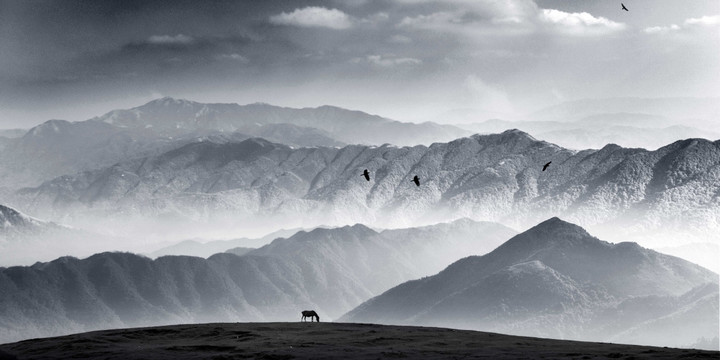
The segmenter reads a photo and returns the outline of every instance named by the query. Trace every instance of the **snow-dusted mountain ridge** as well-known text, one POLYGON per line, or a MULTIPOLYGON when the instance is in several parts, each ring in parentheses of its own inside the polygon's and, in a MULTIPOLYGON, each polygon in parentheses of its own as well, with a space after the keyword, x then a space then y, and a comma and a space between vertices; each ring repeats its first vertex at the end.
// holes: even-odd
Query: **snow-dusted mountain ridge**
POLYGON ((409 226, 437 219, 468 218, 501 222, 516 228, 524 228, 543 218, 561 216, 587 227, 609 240, 641 240, 645 246, 665 245, 664 240, 683 243, 716 238, 720 223, 720 142, 689 138, 652 151, 608 145, 599 150, 572 151, 535 139, 522 131, 512 130, 492 135, 476 135, 446 143, 409 147, 351 145, 341 148, 293 148, 259 139, 218 144, 210 141, 195 142, 160 155, 120 162, 110 167, 61 177, 35 188, 25 188, 11 197, 21 210, 49 219, 66 218, 72 223, 111 213, 117 222, 124 217, 138 218, 177 217, 194 221, 207 221, 230 215, 234 222, 252 224, 257 216, 287 222, 286 226, 306 227, 316 224, 343 224, 361 222, 380 227, 409 226), (365 167, 372 172, 371 181, 366 181, 360 175, 365 167), (409 181, 416 174, 423 184, 418 188, 409 181), (547 171, 542 171, 542 164, 553 161, 547 171))

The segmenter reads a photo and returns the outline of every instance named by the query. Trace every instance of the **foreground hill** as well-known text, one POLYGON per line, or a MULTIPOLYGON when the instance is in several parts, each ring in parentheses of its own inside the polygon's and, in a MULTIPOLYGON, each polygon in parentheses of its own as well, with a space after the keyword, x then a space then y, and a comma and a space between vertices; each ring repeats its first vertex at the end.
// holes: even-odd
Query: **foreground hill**
POLYGON ((299 308, 315 308, 325 320, 337 317, 375 295, 405 281, 432 274, 468 253, 482 254, 498 246, 515 232, 498 224, 465 221, 408 231, 413 236, 403 236, 395 230, 391 238, 362 225, 300 232, 287 239, 279 238, 268 245, 240 256, 227 253, 213 255, 207 259, 184 256, 165 256, 155 260, 127 253, 100 253, 85 259, 65 257, 46 263, 37 263, 29 267, 0 268, 0 342, 114 327, 145 326, 187 322, 228 321, 275 321, 295 319, 299 308))
POLYGON ((36 339, 15 343, 0 345, 0 359, 63 359, 81 357, 125 360, 134 359, 207 359, 230 358, 279 359, 368 359, 391 358, 426 359, 474 358, 501 359, 538 359, 542 358, 561 359, 597 358, 630 359, 717 359, 719 355, 717 351, 709 351, 602 343, 567 341, 515 336, 473 331, 438 328, 341 323, 213 323, 100 331, 53 338, 36 339))
POLYGON ((674 245, 719 238, 720 228, 720 141, 690 139, 676 142, 653 151, 608 145, 599 150, 572 151, 538 140, 521 131, 513 130, 501 134, 479 135, 430 146, 403 147, 354 145, 341 148, 293 148, 259 139, 220 144, 207 141, 193 143, 160 155, 122 162, 106 168, 60 177, 35 188, 27 188, 7 197, 21 210, 48 219, 65 218, 73 224, 107 226, 107 221, 151 221, 156 225, 177 218, 183 231, 196 226, 186 223, 228 219, 243 226, 283 223, 283 227, 306 227, 320 224, 335 225, 360 222, 379 227, 403 227, 461 217, 500 222, 516 228, 526 228, 552 216, 562 216, 612 240, 627 240, 629 236, 642 237, 645 245, 674 245), (369 182, 359 175, 367 168, 373 176, 369 182), (410 181, 417 174, 423 184, 418 188, 410 181), (548 171, 542 171, 542 164, 552 161, 548 171))
POLYGON ((463 258, 435 275, 402 284, 370 300, 342 317, 341 321, 446 326, 546 337, 678 346, 688 346, 703 339, 717 339, 719 322, 718 305, 719 295, 717 274, 686 261, 642 248, 634 243, 611 244, 592 237, 584 229, 556 218, 552 218, 513 238, 486 255, 463 258))

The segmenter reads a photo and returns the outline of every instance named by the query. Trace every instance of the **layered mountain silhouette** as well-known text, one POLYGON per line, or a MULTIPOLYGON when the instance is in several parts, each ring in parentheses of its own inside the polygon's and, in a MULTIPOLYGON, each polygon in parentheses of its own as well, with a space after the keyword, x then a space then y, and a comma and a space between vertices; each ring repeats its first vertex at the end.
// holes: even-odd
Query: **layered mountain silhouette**
POLYGON ((65 226, 31 217, 7 206, 0 205, 0 266, 31 264, 38 261, 47 261, 68 253, 87 256, 111 245, 115 238, 103 236, 86 231, 65 226))
POLYGON ((501 225, 461 220, 453 223, 415 229, 375 231, 363 225, 300 232, 289 238, 280 238, 261 248, 244 252, 243 256, 227 253, 213 255, 207 259, 185 256, 164 256, 155 260, 128 253, 101 253, 82 260, 70 256, 27 267, 0 268, 0 342, 98 329, 193 322, 228 321, 298 321, 300 309, 312 308, 318 311, 323 319, 333 319, 350 310, 364 301, 404 281, 432 274, 468 253, 482 254, 496 247, 516 232, 501 225))
POLYGON ((207 139, 220 143, 260 136, 271 141, 298 147, 326 146, 331 147, 352 143, 375 144, 391 143, 401 145, 447 141, 470 133, 454 126, 431 123, 416 124, 399 122, 361 112, 329 106, 299 109, 279 107, 266 104, 206 104, 166 97, 129 110, 115 110, 87 121, 71 122, 60 120, 50 120, 29 130, 24 136, 12 139, 3 138, 0 142, 0 178, 5 186, 35 185, 58 176, 111 165, 119 161, 162 153, 200 139, 207 139))
MULTIPOLYGON (((282 229, 258 238, 242 238, 227 240, 220 240, 200 241, 202 239, 184 240, 171 245, 165 246, 148 253, 146 255, 153 258, 170 255, 182 255, 204 257, 206 258, 214 254, 228 251, 236 248, 253 250, 269 243, 273 240, 280 237, 289 237, 303 229, 294 229, 286 230, 282 229)), ((248 251, 241 250, 237 250, 244 253, 248 251)))
POLYGON ((720 132, 714 131, 712 127, 705 129, 684 125, 682 121, 674 121, 665 117, 644 114, 624 113, 614 113, 612 114, 599 114, 590 116, 572 121, 506 121, 495 119, 484 121, 479 123, 461 124, 456 126, 478 133, 495 133, 514 128, 527 132, 535 137, 567 148, 576 149, 601 148, 608 144, 616 144, 626 147, 652 149, 656 149, 678 140, 693 138, 720 139, 720 132))
POLYGON ((404 283, 366 302, 342 317, 340 321, 455 327, 545 337, 673 346, 688 346, 702 339, 718 338, 718 275, 687 261, 643 248, 634 243, 611 244, 593 237, 580 227, 556 218, 552 218, 516 236, 486 255, 467 257, 454 263, 436 275, 404 283))
POLYGON ((560 215, 611 239, 624 239, 628 236, 642 237, 645 244, 670 246, 666 242, 715 238, 720 228, 720 184, 717 180, 720 169, 720 141, 690 139, 676 142, 654 151, 622 148, 611 144, 599 150, 572 151, 536 139, 521 131, 513 130, 491 135, 476 135, 430 146, 405 147, 352 145, 341 148, 294 148, 256 138, 221 144, 209 141, 195 142, 163 154, 118 163, 110 167, 57 178, 38 187, 24 189, 11 196, 12 204, 29 213, 51 219, 63 218, 89 221, 95 217, 119 219, 123 217, 203 219, 218 218, 224 214, 240 221, 281 215, 286 226, 302 226, 305 219, 310 223, 344 224, 357 221, 383 227, 411 226, 431 219, 468 217, 500 222, 522 229, 551 216, 560 215), (357 175, 365 168, 373 169, 374 175, 370 182, 357 175), (409 181, 415 174, 425 180, 419 189, 409 181), (541 165, 551 161, 553 166, 543 173, 541 165), (672 236, 674 231, 682 232, 682 237, 672 236))
POLYGON ((565 102, 536 111, 529 116, 534 120, 569 121, 589 117, 623 113, 659 117, 671 118, 689 125, 699 119, 701 124, 718 123, 718 116, 720 112, 719 98, 715 97, 697 98, 650 98, 628 97, 618 97, 616 98, 594 99, 584 99, 565 102))
POLYGON ((464 123, 457 126, 479 133, 494 133, 513 128, 528 132, 537 138, 565 147, 576 149, 599 148, 612 143, 627 147, 639 147, 647 149, 656 149, 678 140, 693 138, 720 139, 720 121, 720 98, 643 98, 625 97, 627 98, 589 99, 564 102, 538 111, 528 115, 525 121, 513 121, 476 118, 473 112, 468 112, 455 121, 464 123))
POLYGON ((172 134, 181 129, 187 130, 212 129, 229 132, 238 131, 260 136, 250 129, 259 126, 278 124, 288 124, 300 127, 318 129, 325 132, 335 139, 345 143, 376 144, 391 143, 400 145, 446 141, 468 133, 453 126, 428 123, 419 124, 398 122, 359 111, 354 111, 332 106, 299 109, 275 106, 263 103, 245 105, 231 104, 206 104, 166 97, 130 110, 116 110, 92 120, 129 128, 151 127, 157 131, 164 131, 172 134))

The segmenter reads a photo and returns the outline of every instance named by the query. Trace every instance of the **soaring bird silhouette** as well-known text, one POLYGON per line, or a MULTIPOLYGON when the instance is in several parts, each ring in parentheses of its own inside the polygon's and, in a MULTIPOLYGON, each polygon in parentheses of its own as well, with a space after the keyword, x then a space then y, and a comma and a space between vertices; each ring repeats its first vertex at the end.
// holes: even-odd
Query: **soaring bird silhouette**
POLYGON ((622 2, 621 4, 622 8, 622 10, 629 11, 622 2))
POLYGON ((543 166, 542 172, 543 171, 544 171, 548 168, 551 163, 551 161, 547 163, 543 166))
POLYGON ((413 179, 411 181, 415 183, 419 188, 420 185, 420 181, 418 176, 416 174, 413 179))
POLYGON ((369 180, 370 182, 370 175, 368 169, 365 169, 363 173, 362 174, 368 182, 369 180))

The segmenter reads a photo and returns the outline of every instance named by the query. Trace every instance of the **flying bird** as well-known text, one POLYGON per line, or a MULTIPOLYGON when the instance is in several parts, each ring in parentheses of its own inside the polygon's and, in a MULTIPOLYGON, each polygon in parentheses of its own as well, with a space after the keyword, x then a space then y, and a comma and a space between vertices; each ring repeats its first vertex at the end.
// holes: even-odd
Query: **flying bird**
POLYGON ((622 10, 629 11, 622 2, 621 4, 622 8, 622 10))
POLYGON ((413 179, 411 181, 415 183, 419 188, 420 185, 420 181, 418 176, 416 174, 413 179))
POLYGON ((544 171, 548 168, 551 163, 551 161, 547 163, 543 166, 542 172, 543 171, 544 171))
POLYGON ((368 182, 369 180, 370 182, 370 175, 368 169, 365 169, 363 173, 362 174, 368 182))

